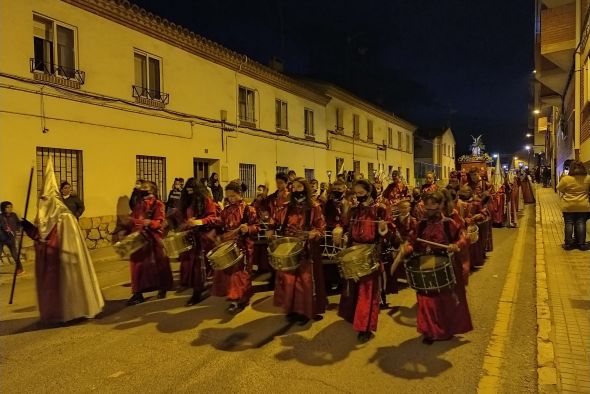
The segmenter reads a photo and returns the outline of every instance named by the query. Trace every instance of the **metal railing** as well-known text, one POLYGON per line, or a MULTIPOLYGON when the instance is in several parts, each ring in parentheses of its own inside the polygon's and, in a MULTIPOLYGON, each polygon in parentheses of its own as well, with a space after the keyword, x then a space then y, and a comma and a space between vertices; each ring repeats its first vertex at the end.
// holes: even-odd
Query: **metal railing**
POLYGON ((164 104, 169 104, 169 94, 162 92, 158 90, 149 89, 145 87, 133 85, 132 88, 132 97, 139 97, 161 102, 164 104))
POLYGON ((31 58, 30 61, 30 70, 32 73, 37 72, 41 72, 45 74, 59 77, 70 80, 76 80, 80 85, 84 84, 85 80, 85 72, 83 71, 55 64, 50 62, 47 62, 41 59, 31 58))

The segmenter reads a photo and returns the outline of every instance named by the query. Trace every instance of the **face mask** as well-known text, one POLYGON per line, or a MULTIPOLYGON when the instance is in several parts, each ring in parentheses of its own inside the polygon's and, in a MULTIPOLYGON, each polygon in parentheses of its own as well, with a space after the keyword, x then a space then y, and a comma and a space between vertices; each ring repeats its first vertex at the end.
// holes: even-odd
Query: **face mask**
POLYGON ((427 215, 429 218, 433 218, 437 216, 438 215, 440 211, 437 209, 433 209, 435 210, 426 210, 427 215))
POLYGON ((358 202, 362 204, 363 203, 365 203, 368 199, 369 196, 367 195, 363 195, 365 196, 357 196, 356 198, 358 202))
POLYGON ((296 191, 292 192, 294 198, 299 202, 305 200, 306 196, 305 192, 303 191, 296 191))
POLYGON ((344 193, 340 191, 334 191, 333 190, 332 195, 334 199, 338 200, 342 198, 344 193))
POLYGON ((146 190, 140 190, 139 193, 140 197, 142 197, 143 198, 148 196, 149 194, 150 196, 150 192, 146 190))

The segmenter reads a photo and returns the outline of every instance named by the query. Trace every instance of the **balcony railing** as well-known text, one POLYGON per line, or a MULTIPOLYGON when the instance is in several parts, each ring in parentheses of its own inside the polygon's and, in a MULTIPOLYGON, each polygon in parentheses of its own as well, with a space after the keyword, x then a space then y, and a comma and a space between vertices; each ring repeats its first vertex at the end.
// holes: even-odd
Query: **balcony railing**
POLYGON ((165 105, 169 104, 169 94, 162 92, 158 90, 149 89, 145 87, 132 85, 132 96, 138 99, 145 99, 165 105))
POLYGON ((30 61, 30 70, 32 73, 36 72, 40 72, 48 75, 75 81, 80 85, 84 84, 85 80, 85 72, 83 71, 67 67, 48 62, 41 59, 31 58, 30 61))

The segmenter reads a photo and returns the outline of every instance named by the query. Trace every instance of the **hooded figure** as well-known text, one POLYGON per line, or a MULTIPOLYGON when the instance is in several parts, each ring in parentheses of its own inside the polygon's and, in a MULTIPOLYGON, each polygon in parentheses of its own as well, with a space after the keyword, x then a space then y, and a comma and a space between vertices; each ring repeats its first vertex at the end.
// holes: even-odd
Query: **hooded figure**
POLYGON ((50 158, 45 169, 42 192, 38 205, 38 213, 34 225, 26 220, 23 224, 25 231, 35 242, 36 261, 35 272, 37 293, 41 322, 51 324, 60 323, 83 317, 92 318, 102 311, 104 302, 88 249, 76 218, 66 206, 61 199, 53 168, 53 163, 50 158))

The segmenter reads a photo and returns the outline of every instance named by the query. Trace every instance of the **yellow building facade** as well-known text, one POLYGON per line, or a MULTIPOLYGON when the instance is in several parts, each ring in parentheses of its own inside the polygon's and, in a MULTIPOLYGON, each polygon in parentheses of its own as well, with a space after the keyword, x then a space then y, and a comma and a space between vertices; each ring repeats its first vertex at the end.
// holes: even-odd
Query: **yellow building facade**
MULTIPOLYGON (((338 88, 321 86, 294 79, 223 47, 125 1, 103 0, 40 0, 18 1, 0 0, 0 42, 3 52, 0 62, 0 162, 5 174, 0 181, 1 199, 13 201, 17 212, 22 212, 30 168, 34 169, 33 191, 39 188, 43 166, 49 156, 54 157, 58 179, 69 181, 85 202, 87 218, 104 218, 102 223, 125 211, 125 204, 137 177, 156 181, 164 198, 175 177, 206 177, 215 172, 219 173, 222 183, 238 178, 247 183, 252 194, 257 184, 269 183, 272 190, 276 170, 293 169, 300 176, 328 181, 327 172, 356 169, 368 177, 371 169, 378 171, 401 167, 403 175, 413 181, 411 142, 415 126, 338 88), (352 134, 357 117, 360 136, 353 140, 352 134), (396 142, 398 132, 402 134, 403 150, 396 142), (338 130, 339 115, 343 124, 338 130)), ((34 213, 36 197, 29 204, 34 213)))

